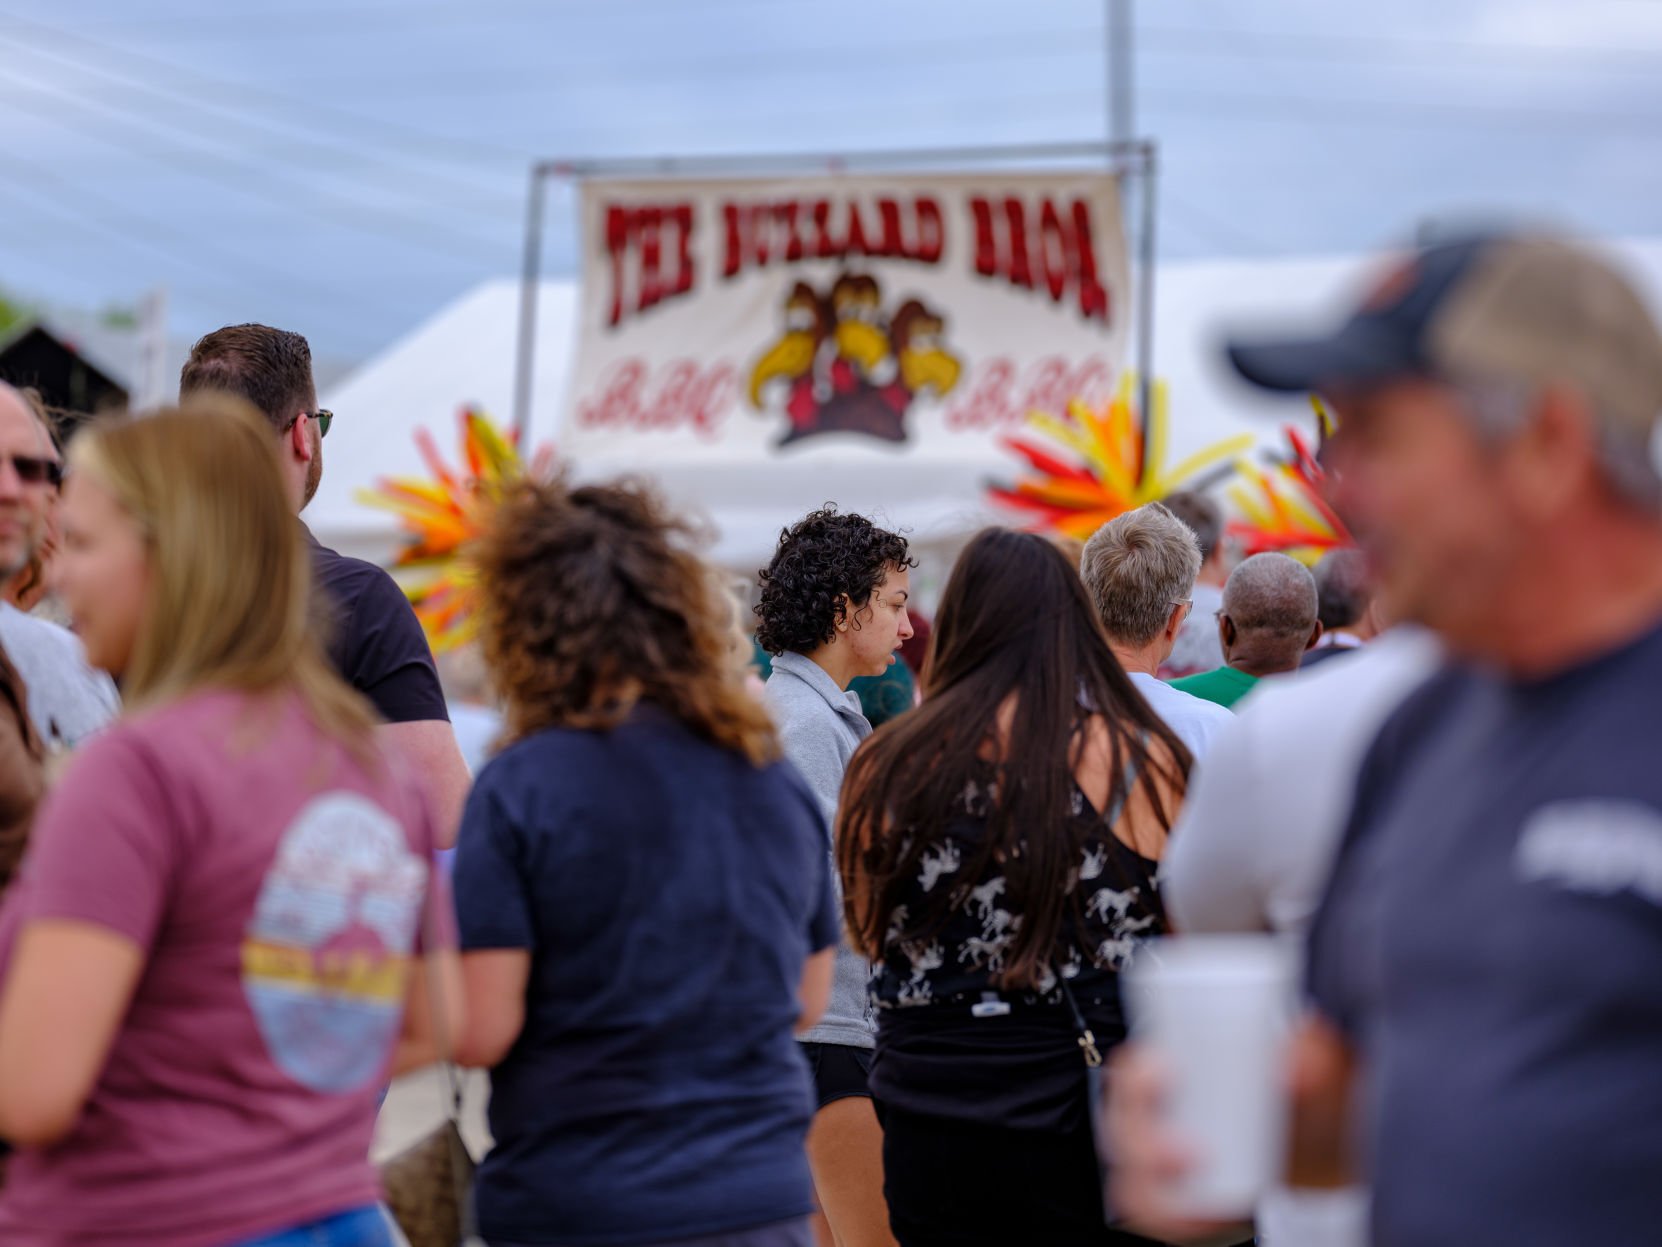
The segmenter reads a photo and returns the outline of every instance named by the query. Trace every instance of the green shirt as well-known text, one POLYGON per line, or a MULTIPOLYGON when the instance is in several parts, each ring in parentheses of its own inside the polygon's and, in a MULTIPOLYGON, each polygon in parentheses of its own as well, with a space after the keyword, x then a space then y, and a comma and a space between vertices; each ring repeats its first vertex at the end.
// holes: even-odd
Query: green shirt
POLYGON ((1178 679, 1172 682, 1172 687, 1202 699, 1230 708, 1250 691, 1258 681, 1258 677, 1224 665, 1211 671, 1178 679))

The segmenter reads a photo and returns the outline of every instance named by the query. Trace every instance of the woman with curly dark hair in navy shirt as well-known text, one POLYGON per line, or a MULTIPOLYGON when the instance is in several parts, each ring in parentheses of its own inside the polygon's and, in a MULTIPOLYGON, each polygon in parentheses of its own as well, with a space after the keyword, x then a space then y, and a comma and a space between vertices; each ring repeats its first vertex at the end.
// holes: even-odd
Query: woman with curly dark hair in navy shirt
MULTIPOLYGON (((785 530, 770 566, 762 572, 757 642, 774 657, 766 691, 785 754, 809 782, 829 823, 834 818, 844 770, 854 751, 873 730, 849 684, 856 677, 883 674, 896 660, 896 649, 913 634, 908 614, 910 557, 906 540, 858 515, 842 514, 829 504, 785 530)), ((843 946, 838 951, 830 1005, 819 1024, 801 1036, 814 1078, 818 1110, 808 1140, 808 1153, 824 1223, 817 1225, 821 1247, 884 1247, 891 1243, 883 1194, 880 1129, 866 1088, 874 1031, 867 998, 868 963, 843 946)))

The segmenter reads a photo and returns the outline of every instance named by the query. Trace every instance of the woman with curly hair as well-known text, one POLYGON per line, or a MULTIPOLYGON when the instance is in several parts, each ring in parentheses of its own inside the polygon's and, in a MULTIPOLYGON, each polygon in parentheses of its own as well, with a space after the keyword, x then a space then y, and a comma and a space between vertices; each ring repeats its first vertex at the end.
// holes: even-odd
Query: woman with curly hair
POLYGON ((478 776, 463 818, 454 875, 469 1023, 458 1053, 463 1063, 490 1068, 493 1148, 479 1169, 476 1197, 480 1230, 491 1244, 722 1244, 727 1247, 807 1247, 813 1190, 802 1146, 813 1106, 793 1034, 823 1012, 838 926, 822 816, 802 780, 783 762, 767 709, 745 689, 722 585, 687 547, 689 535, 646 490, 629 484, 572 487, 526 483, 505 500, 479 552, 483 656, 505 705, 506 745, 478 776))
POLYGON ((1123 674, 1076 572, 1056 545, 1035 534, 989 528, 969 543, 953 570, 936 616, 921 708, 875 732, 850 765, 836 836, 847 927, 856 948, 875 960, 871 984, 879 1019, 870 1087, 883 1113, 886 1185, 892 1228, 903 1247, 987 1242, 1119 1247, 1146 1241, 1107 1228, 1090 1123, 1089 1070, 1101 1051, 1125 1038, 1117 974, 1138 941, 1165 929, 1155 872, 1185 787, 1190 755, 1123 674))
MULTIPOLYGON (((849 685, 857 677, 884 674, 912 632, 908 611, 911 560, 906 539, 827 504, 785 531, 770 565, 762 572, 757 641, 774 658, 766 690, 785 753, 812 787, 828 825, 834 822, 843 775, 852 754, 873 729, 849 685)), ((818 1110, 808 1138, 808 1153, 824 1224, 816 1223, 822 1247, 864 1247, 891 1243, 883 1194, 882 1135, 866 1086, 875 1031, 868 1006, 868 963, 844 945, 838 951, 830 1003, 820 1024, 801 1036, 815 1082, 818 1110)))

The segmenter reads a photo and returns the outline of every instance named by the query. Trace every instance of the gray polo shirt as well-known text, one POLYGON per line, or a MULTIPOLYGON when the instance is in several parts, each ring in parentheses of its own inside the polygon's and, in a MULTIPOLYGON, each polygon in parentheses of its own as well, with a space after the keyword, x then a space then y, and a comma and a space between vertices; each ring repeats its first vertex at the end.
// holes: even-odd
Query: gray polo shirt
MULTIPOLYGON (((843 775, 854 750, 873 731, 856 694, 839 689, 834 680, 815 662, 801 654, 787 653, 772 659, 772 673, 766 685, 767 700, 776 722, 785 755, 807 781, 830 828, 834 826, 843 775)), ((869 963, 849 949, 845 936, 837 950, 830 1002, 819 1024, 799 1036, 803 1041, 869 1048, 873 1046, 875 1025, 868 1000, 869 963)))

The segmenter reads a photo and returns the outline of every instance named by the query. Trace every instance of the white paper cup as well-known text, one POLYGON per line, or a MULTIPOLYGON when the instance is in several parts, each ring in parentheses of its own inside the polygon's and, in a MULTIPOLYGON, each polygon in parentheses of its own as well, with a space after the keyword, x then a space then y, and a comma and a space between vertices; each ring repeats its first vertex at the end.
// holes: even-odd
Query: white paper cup
POLYGON ((1139 950, 1125 975, 1133 1038, 1159 1060, 1166 1077, 1165 1127, 1196 1158, 1193 1168, 1167 1193, 1173 1212, 1205 1219, 1250 1216, 1258 1199, 1282 1174, 1286 1140, 1286 1047, 1294 1014, 1294 951, 1285 941, 1273 936, 1196 936, 1151 940, 1139 950))

